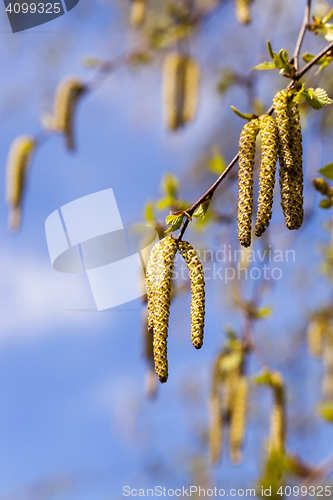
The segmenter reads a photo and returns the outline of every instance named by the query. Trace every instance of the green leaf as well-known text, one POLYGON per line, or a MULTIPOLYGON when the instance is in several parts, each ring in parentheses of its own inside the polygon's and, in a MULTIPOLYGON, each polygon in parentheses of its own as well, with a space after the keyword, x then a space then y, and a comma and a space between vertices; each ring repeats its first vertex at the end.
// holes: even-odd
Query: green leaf
POLYGON ((273 51, 269 40, 267 40, 267 49, 269 54, 272 59, 274 59, 274 53, 273 51))
POLYGON ((322 200, 321 200, 318 206, 324 209, 328 209, 332 206, 333 202, 330 199, 326 198, 322 200))
POLYGON ((319 403, 317 407, 317 412, 318 410, 319 415, 328 421, 333 422, 333 402, 331 401, 326 401, 319 403))
POLYGON ((155 218, 154 211, 154 207, 152 202, 147 202, 144 209, 144 217, 147 222, 154 222, 155 218))
POLYGON ((176 215, 172 214, 166 217, 166 224, 171 226, 164 232, 172 232, 177 230, 181 227, 184 215, 184 213, 180 214, 178 214, 176 215))
POLYGON ((165 174, 162 180, 162 189, 164 193, 174 199, 177 195, 179 190, 179 180, 174 174, 168 173, 166 174, 165 174))
POLYGON ((162 198, 156 202, 156 208, 159 210, 165 210, 165 209, 173 206, 175 201, 175 200, 173 197, 167 196, 163 198, 162 198))
POLYGON ((271 377, 271 373, 267 371, 263 371, 263 372, 256 376, 254 376, 253 381, 258 384, 265 385, 271 385, 272 381, 271 377))
POLYGON ((226 167, 226 163, 223 157, 220 153, 218 148, 214 147, 212 149, 212 154, 211 158, 207 160, 207 166, 209 170, 215 174, 220 174, 224 171, 226 167))
POLYGON ((250 114, 245 114, 236 109, 234 106, 231 106, 231 108, 234 112, 235 114, 241 118, 246 119, 244 120, 251 121, 254 117, 254 115, 250 114))
POLYGON ((199 206, 195 212, 193 213, 193 217, 199 217, 202 219, 204 219, 206 215, 209 205, 209 201, 207 201, 199 206))
POLYGON ((322 36, 328 41, 333 41, 333 25, 328 23, 316 27, 315 30, 318 34, 322 36))
POLYGON ((331 163, 327 165, 319 170, 320 173, 328 179, 331 180, 333 180, 333 163, 331 163))
POLYGON ((333 7, 328 14, 323 18, 322 18, 321 22, 324 24, 326 24, 333 16, 333 7))
POLYGON ((321 109, 325 106, 333 103, 333 100, 329 98, 325 90, 320 88, 314 89, 312 88, 306 89, 302 83, 302 88, 295 94, 294 98, 294 102, 302 102, 305 100, 312 108, 317 110, 321 109))
MULTIPOLYGON (((315 56, 313 54, 309 53, 304 53, 303 55, 302 53, 302 58, 304 61, 304 62, 308 63, 313 59, 314 59, 315 56)), ((318 62, 315 64, 319 64, 319 60, 318 62)))
POLYGON ((264 307, 260 307, 257 309, 255 314, 256 318, 265 318, 271 315, 272 313, 272 308, 269 306, 262 306, 264 307))
POLYGON ((268 62, 266 61, 261 63, 251 68, 255 70, 269 70, 277 68, 274 62, 268 62))

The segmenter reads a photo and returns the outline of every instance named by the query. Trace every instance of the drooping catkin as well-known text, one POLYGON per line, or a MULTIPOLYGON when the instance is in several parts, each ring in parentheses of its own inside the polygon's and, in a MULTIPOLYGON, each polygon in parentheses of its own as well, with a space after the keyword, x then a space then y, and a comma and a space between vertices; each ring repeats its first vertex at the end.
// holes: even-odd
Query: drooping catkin
POLYGON ((157 283, 157 261, 160 256, 161 258, 161 251, 164 246, 165 242, 164 240, 160 240, 159 242, 155 244, 150 254, 146 270, 146 287, 148 303, 147 307, 148 309, 148 329, 153 331, 154 323, 154 313, 155 291, 157 283))
POLYGON ((165 57, 163 68, 163 98, 165 119, 168 127, 172 130, 176 130, 184 125, 193 119, 196 113, 198 101, 198 95, 200 75, 200 70, 198 65, 195 60, 184 54, 177 52, 172 52, 165 57))
POLYGON ((59 84, 56 91, 54 103, 54 129, 65 135, 67 147, 70 151, 74 149, 74 138, 73 133, 74 115, 78 99, 82 95, 85 90, 85 85, 76 78, 65 78, 59 84))
POLYGON ((298 229, 301 225, 304 217, 303 204, 303 178, 302 155, 302 138, 300 120, 297 103, 292 102, 292 93, 287 90, 283 90, 274 96, 274 109, 278 130, 278 143, 280 170, 279 169, 281 200, 281 204, 284 215, 286 227, 291 230, 298 229))
POLYGON ((218 358, 214 364, 212 380, 212 384, 210 396, 209 407, 210 416, 209 423, 208 439, 210 460, 211 464, 214 465, 218 464, 221 455, 223 439, 223 419, 221 399, 220 389, 219 360, 218 358))
POLYGON ((255 152, 256 137, 259 131, 259 119, 253 119, 244 126, 239 141, 238 182, 238 216, 237 220, 238 226, 238 239, 243 246, 248 247, 251 245, 252 209, 253 203, 253 168, 255 152))
POLYGON ((259 117, 261 140, 261 162, 260 171, 259 190, 257 216, 256 220, 255 231, 256 236, 260 237, 269 225, 272 214, 273 194, 275 182, 275 178, 277 158, 277 130, 275 122, 273 118, 267 115, 263 115, 259 117))
POLYGON ((307 331, 307 345, 309 354, 317 358, 321 358, 323 353, 324 342, 325 326, 325 322, 319 318, 315 318, 309 325, 307 331))
POLYGON ((142 332, 143 340, 143 353, 147 363, 147 367, 145 381, 145 391, 148 398, 153 398, 156 396, 157 388, 157 379, 154 367, 153 339, 153 330, 148 328, 148 311, 144 309, 143 318, 143 328, 142 332))
POLYGON ((323 351, 323 356, 324 372, 322 384, 322 391, 323 397, 327 400, 333 400, 333 334, 331 329, 332 327, 332 325, 326 335, 324 348, 323 351))
POLYGON ((271 383, 273 390, 274 400, 273 407, 271 411, 270 423, 269 446, 269 453, 274 450, 283 452, 285 448, 286 427, 285 408, 285 391, 283 378, 279 372, 273 372, 271 375, 271 383))
POLYGON ((26 180, 27 173, 35 146, 35 142, 34 138, 28 135, 23 135, 16 138, 12 143, 9 152, 7 162, 6 195, 6 200, 9 206, 10 211, 9 216, 9 225, 10 229, 15 230, 19 228, 21 216, 21 206, 26 180))
POLYGON ((238 463, 241 459, 241 448, 243 444, 245 432, 247 408, 248 390, 248 379, 242 374, 238 379, 235 387, 233 407, 232 409, 230 425, 229 444, 229 451, 230 457, 233 462, 238 463))
POLYGON ((154 305, 154 333, 153 340, 154 350, 155 370, 161 383, 166 382, 168 377, 167 346, 168 327, 171 289, 171 281, 174 259, 177 249, 177 245, 172 236, 168 236, 163 239, 164 245, 160 252, 161 258, 157 258, 156 271, 156 283, 154 305))
POLYGON ((248 24, 251 20, 250 4, 252 0, 234 0, 235 4, 235 9, 236 17, 239 23, 244 24, 248 24))
POLYGON ((130 13, 130 22, 133 27, 141 27, 144 21, 146 13, 147 8, 147 4, 146 0, 132 0, 131 8, 130 13))
POLYGON ((178 245, 179 250, 186 263, 190 273, 191 293, 191 339, 193 344, 196 349, 200 349, 203 344, 204 329, 205 309, 205 286, 203 268, 200 259, 195 250, 188 242, 180 241, 178 245))

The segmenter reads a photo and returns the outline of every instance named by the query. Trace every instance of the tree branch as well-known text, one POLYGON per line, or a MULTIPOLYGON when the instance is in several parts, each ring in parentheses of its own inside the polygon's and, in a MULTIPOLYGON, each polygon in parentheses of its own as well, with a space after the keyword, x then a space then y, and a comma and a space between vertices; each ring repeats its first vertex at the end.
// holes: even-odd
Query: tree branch
POLYGON ((300 51, 304 38, 310 19, 311 4, 311 0, 307 0, 307 4, 305 10, 303 22, 295 48, 294 57, 293 55, 295 70, 297 74, 299 70, 299 55, 300 51))

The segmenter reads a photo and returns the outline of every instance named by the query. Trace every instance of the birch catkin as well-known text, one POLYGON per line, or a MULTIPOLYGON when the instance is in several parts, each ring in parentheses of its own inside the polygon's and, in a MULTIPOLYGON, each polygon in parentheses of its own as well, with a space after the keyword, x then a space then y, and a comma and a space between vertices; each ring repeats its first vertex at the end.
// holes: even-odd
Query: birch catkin
POLYGON ((275 182, 275 178, 277 158, 277 131, 274 119, 267 115, 261 115, 259 121, 260 125, 261 143, 261 161, 259 187, 258 205, 255 229, 255 235, 260 237, 269 225, 272 214, 273 196, 275 182))
POLYGON ((160 253, 161 257, 157 259, 156 275, 157 281, 155 290, 154 309, 154 331, 153 342, 154 350, 155 370, 161 383, 166 382, 168 377, 167 346, 168 327, 171 289, 171 281, 174 258, 177 250, 177 244, 171 235, 163 239, 164 245, 160 253))
POLYGON ((59 132, 65 135, 67 147, 70 151, 74 149, 73 127, 74 119, 74 115, 78 98, 83 94, 85 87, 80 81, 74 78, 67 78, 61 81, 56 91, 54 106, 54 128, 59 132))
POLYGON ((223 431, 223 420, 221 398, 220 392, 219 361, 219 356, 214 365, 211 391, 209 404, 210 420, 208 437, 210 461, 211 461, 212 465, 216 465, 220 459, 222 449, 223 431))
POLYGON ((27 173, 35 146, 35 141, 33 137, 26 135, 22 135, 15 139, 11 145, 8 157, 7 164, 6 195, 6 199, 10 209, 9 218, 9 227, 14 230, 19 228, 21 216, 21 206, 26 180, 27 173))
POLYGON ((251 0, 234 0, 235 4, 235 7, 236 17, 240 24, 248 24, 251 20, 251 15, 249 6, 251 2, 251 0))
POLYGON ((238 182, 238 216, 237 220, 238 226, 238 238, 241 244, 245 247, 249 247, 251 243, 252 207, 253 203, 253 170, 255 151, 256 137, 259 131, 259 120, 257 119, 252 120, 244 126, 241 134, 239 143, 238 182))
POLYGON ((176 130, 184 125, 193 119, 196 113, 198 98, 198 93, 200 74, 199 66, 193 59, 183 54, 176 52, 172 52, 165 57, 163 68, 163 98, 165 119, 168 127, 172 130, 176 130))
POLYGON ((302 140, 302 134, 301 130, 300 117, 297 104, 291 101, 289 104, 290 128, 290 147, 293 158, 293 167, 290 179, 291 202, 290 213, 290 220, 286 221, 286 226, 292 230, 296 230, 300 228, 302 224, 304 216, 303 201, 303 164, 302 157, 303 153, 302 140))
POLYGON ((284 451, 285 447, 286 424, 285 411, 285 392, 283 379, 279 372, 273 372, 271 375, 271 383, 274 394, 274 401, 270 419, 269 451, 284 451))
POLYGON ((146 12, 147 6, 146 0, 132 0, 132 3, 130 13, 130 22, 133 27, 141 27, 144 21, 146 12))
POLYGON ((238 379, 236 384, 230 425, 229 446, 229 451, 232 462, 238 463, 241 459, 241 448, 243 444, 245 432, 247 407, 248 391, 248 379, 242 374, 238 379))
POLYGON ((161 254, 161 251, 165 243, 163 239, 154 246, 150 254, 146 270, 146 285, 148 304, 147 306, 148 310, 148 329, 153 331, 154 323, 154 308, 155 294, 155 290, 157 283, 157 277, 156 273, 157 269, 157 262, 158 258, 161 254))
POLYGON ((187 242, 181 240, 178 244, 178 248, 188 267, 190 275, 191 291, 191 339, 193 344, 196 349, 200 349, 203 344, 205 310, 205 286, 203 269, 198 255, 193 247, 187 242))
POLYGON ((321 358, 323 353, 324 344, 325 322, 319 318, 315 318, 309 325, 307 331, 307 345, 309 354, 317 358, 321 358))
POLYGON ((328 329, 326 337, 323 351, 323 355, 324 373, 322 384, 322 391, 323 397, 327 400, 333 400, 333 334, 331 329, 332 325, 328 329))

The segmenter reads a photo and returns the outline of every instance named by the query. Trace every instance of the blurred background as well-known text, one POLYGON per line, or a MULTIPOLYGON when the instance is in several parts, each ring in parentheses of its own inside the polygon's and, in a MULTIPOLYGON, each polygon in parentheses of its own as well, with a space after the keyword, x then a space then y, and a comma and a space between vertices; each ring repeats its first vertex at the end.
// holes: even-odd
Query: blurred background
MULTIPOLYGON (((292 55, 304 15, 305 0, 253 0, 250 24, 238 23, 233 0, 197 1, 194 8, 206 12, 184 33, 170 34, 167 28, 172 20, 170 2, 148 0, 147 16, 142 26, 132 26, 130 0, 81 0, 71 12, 40 27, 12 34, 4 7, 0 14, 0 52, 2 64, 0 111, 2 133, 0 137, 1 191, 5 192, 5 165, 11 141, 20 134, 39 135, 43 116, 52 109, 55 89, 62 78, 75 75, 85 82, 97 82, 101 61, 113 60, 128 51, 140 52, 147 40, 155 40, 149 54, 118 66, 78 104, 75 120, 76 152, 67 153, 62 136, 53 134, 36 150, 29 170, 21 231, 12 235, 7 229, 8 212, 4 198, 0 218, 1 226, 0 433, 0 500, 103 499, 122 498, 122 487, 149 488, 159 485, 173 489, 192 484, 229 489, 254 487, 262 472, 272 399, 270 391, 252 382, 242 463, 233 465, 224 444, 220 463, 212 468, 208 452, 209 400, 214 359, 230 335, 242 336, 249 303, 255 299, 256 314, 250 318, 256 344, 270 368, 281 371, 287 387, 288 453, 298 457, 310 469, 332 454, 332 427, 316 410, 326 372, 322 360, 309 357, 305 333, 315 314, 330 317, 332 294, 331 212, 318 207, 321 197, 310 184, 320 168, 332 161, 332 111, 328 107, 318 112, 302 104, 306 219, 301 229, 290 233, 284 226, 277 184, 271 227, 260 240, 254 239, 252 250, 281 250, 283 261, 267 265, 281 269, 280 279, 228 281, 211 274, 206 287, 207 306, 204 347, 197 352, 190 343, 190 298, 187 286, 175 295, 171 308, 168 349, 169 357, 169 381, 158 385, 155 397, 147 397, 144 322, 145 305, 141 299, 97 314, 86 276, 56 273, 51 266, 45 236, 45 221, 50 213, 74 199, 112 187, 124 225, 145 221, 161 227, 171 208, 165 200, 170 182, 174 184, 179 206, 188 207, 202 195, 237 152, 238 137, 245 122, 230 110, 231 104, 245 113, 260 114, 270 107, 274 94, 289 83, 278 71, 253 71, 252 66, 269 59, 265 43, 269 37, 274 51, 285 49, 292 55), (199 63, 201 73, 198 110, 194 120, 176 132, 166 129, 162 101, 163 59, 180 44, 199 63), (294 259, 285 260, 287 250, 294 250, 294 259)), ((217 191, 206 220, 191 223, 185 237, 199 250, 240 249, 236 232, 237 165, 217 191)), ((332 70, 330 66, 316 76, 313 69, 305 78, 308 87, 322 87, 333 97, 332 70)), ((322 37, 307 33, 302 51, 317 54, 327 43, 322 37)), ((245 373, 252 378, 263 366, 259 356, 249 355, 245 373)), ((313 0, 314 13, 322 17, 330 11, 330 3, 313 0)), ((262 268, 262 262, 245 265, 262 268)), ((304 478, 290 479, 299 485, 304 478)), ((229 263, 221 263, 222 274, 229 263)))

